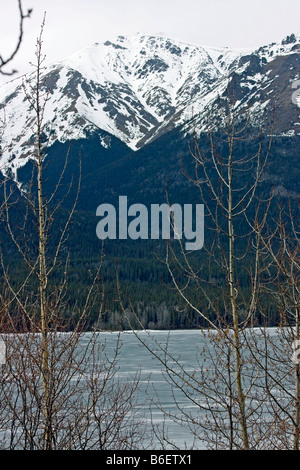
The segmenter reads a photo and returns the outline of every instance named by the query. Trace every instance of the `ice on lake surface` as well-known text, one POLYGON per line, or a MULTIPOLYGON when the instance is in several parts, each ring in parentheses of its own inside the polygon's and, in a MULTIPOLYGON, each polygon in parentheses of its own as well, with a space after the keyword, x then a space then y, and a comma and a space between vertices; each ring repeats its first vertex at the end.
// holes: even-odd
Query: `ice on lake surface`
MULTIPOLYGON (((158 349, 160 343, 163 349, 167 345, 169 354, 174 356, 173 366, 177 359, 184 366, 185 370, 193 371, 197 366, 197 357, 196 350, 205 344, 201 330, 184 330, 162 331, 158 330, 150 331, 137 331, 139 332, 125 331, 120 333, 122 345, 119 359, 117 376, 126 379, 133 377, 140 371, 140 392, 139 399, 142 403, 146 400, 146 406, 142 405, 141 408, 149 422, 159 426, 163 425, 169 439, 180 449, 191 448, 193 444, 193 436, 189 434, 186 428, 181 426, 168 416, 169 413, 178 415, 179 411, 175 402, 174 393, 176 394, 176 401, 183 407, 186 412, 192 412, 195 408, 199 409, 182 393, 172 388, 166 379, 163 364, 142 344, 143 340, 154 354, 158 349)), ((117 337, 119 333, 101 332, 100 337, 106 344, 105 350, 108 355, 114 351, 117 337)), ((204 444, 197 442, 197 448, 204 448, 204 444)))
MULTIPOLYGON (((214 363, 219 359, 219 368, 224 366, 224 354, 218 354, 219 351, 210 348, 210 337, 206 331, 196 330, 184 330, 162 331, 157 330, 112 332, 102 331, 96 334, 92 333, 83 333, 80 337, 79 350, 86 351, 90 344, 96 344, 103 353, 96 360, 99 365, 108 363, 106 358, 113 359, 116 349, 120 343, 116 374, 116 379, 132 382, 137 378, 139 385, 134 409, 138 416, 145 419, 149 430, 154 426, 157 431, 152 441, 146 440, 142 445, 149 445, 149 449, 206 449, 206 443, 201 438, 197 424, 205 418, 205 396, 202 392, 207 380, 206 373, 204 382, 200 384, 198 380, 201 375, 201 368, 205 362, 204 368, 215 373, 214 363), (186 395, 180 385, 180 374, 183 370, 187 375, 189 386, 186 395), (191 422, 190 417, 194 418, 195 430, 198 435, 196 440, 188 425, 183 426, 180 420, 188 417, 190 426, 191 422), (164 361, 168 362, 169 370, 165 366, 164 361), (205 355, 201 354, 205 349, 205 355)), ((227 406, 227 390, 221 390, 218 382, 216 393, 224 396, 223 411, 227 406)), ((260 329, 250 329, 252 339, 259 336, 260 329)), ((268 335, 276 336, 276 329, 268 329, 268 335)), ((262 351, 264 352, 265 345, 262 334, 262 351)), ((262 400, 256 394, 251 400, 262 400)), ((218 406, 212 398, 213 407, 218 406)), ((58 333, 58 335, 69 335, 69 333, 58 333)), ((76 382, 76 374, 71 378, 76 382)), ((211 330, 210 334, 217 334, 211 330)), ((278 398, 282 398, 279 391, 278 398)), ((247 370, 250 370, 247 362, 247 370)), ((264 409, 260 408, 264 414, 264 409)), ((88 368, 90 363, 88 359, 88 368)))
MULTIPOLYGON (((156 425, 167 434, 169 440, 179 449, 206 449, 206 443, 197 437, 196 441, 187 426, 183 426, 174 420, 174 416, 182 416, 186 413, 198 419, 201 413, 203 418, 205 413, 199 406, 201 398, 196 394, 192 397, 191 388, 186 396, 176 385, 171 386, 164 366, 155 354, 159 351, 159 345, 163 346, 158 356, 164 358, 163 350, 165 350, 167 344, 169 366, 179 371, 181 365, 189 374, 199 371, 199 352, 210 347, 209 343, 202 330, 182 330, 162 331, 158 330, 116 332, 100 332, 100 341, 106 341, 105 353, 113 352, 119 333, 122 344, 119 361, 118 377, 126 379, 133 377, 140 370, 140 381, 141 385, 138 398, 142 404, 141 409, 145 414, 148 422, 156 425)), ((277 334, 276 328, 268 328, 268 335, 273 336, 277 334)), ((251 334, 260 336, 260 329, 252 328, 251 334)), ((205 367, 211 367, 209 360, 205 367)), ((165 448, 170 448, 168 443, 165 448)))

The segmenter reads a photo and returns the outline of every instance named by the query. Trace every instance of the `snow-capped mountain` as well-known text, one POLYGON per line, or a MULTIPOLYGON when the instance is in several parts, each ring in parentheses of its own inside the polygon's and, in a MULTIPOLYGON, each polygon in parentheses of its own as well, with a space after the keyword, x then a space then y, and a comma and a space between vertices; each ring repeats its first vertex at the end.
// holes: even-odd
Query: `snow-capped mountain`
MULTIPOLYGON (((110 146, 110 135, 118 138, 132 150, 136 150, 177 126, 181 126, 183 132, 190 132, 195 125, 200 132, 204 130, 208 112, 227 87, 229 77, 235 76, 235 94, 238 106, 241 110, 249 107, 253 123, 259 125, 270 122, 274 104, 280 119, 275 123, 276 134, 287 135, 300 134, 300 101, 294 85, 300 78, 300 36, 291 35, 278 44, 267 45, 255 51, 240 49, 202 47, 183 43, 162 37, 137 34, 132 37, 118 36, 115 40, 93 45, 43 70, 43 89, 48 95, 43 119, 44 133, 51 137, 51 142, 57 140, 62 142, 85 137, 96 131, 99 136, 99 145, 110 146)), ((0 87, 0 110, 4 124, 1 133, 0 169, 14 172, 31 157, 35 122, 34 111, 25 95, 34 79, 33 74, 21 79, 16 79, 0 87)))

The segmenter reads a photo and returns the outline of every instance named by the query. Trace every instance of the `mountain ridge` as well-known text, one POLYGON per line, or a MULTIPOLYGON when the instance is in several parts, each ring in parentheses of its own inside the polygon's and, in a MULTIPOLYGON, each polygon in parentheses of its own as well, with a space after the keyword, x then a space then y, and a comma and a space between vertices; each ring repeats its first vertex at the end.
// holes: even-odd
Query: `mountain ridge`
MULTIPOLYGON (((99 145, 109 148, 110 142, 109 134, 119 139, 131 149, 135 151, 178 126, 187 134, 196 127, 200 133, 205 131, 209 112, 216 104, 217 99, 225 93, 229 80, 235 76, 237 105, 241 113, 250 107, 254 125, 270 123, 273 103, 277 103, 282 120, 276 130, 276 134, 300 133, 300 102, 292 103, 292 85, 300 76, 299 52, 300 48, 300 35, 290 35, 279 43, 273 43, 255 50, 205 47, 193 45, 154 35, 137 34, 130 37, 119 36, 115 39, 92 45, 55 64, 48 66, 43 70, 44 90, 49 92, 44 118, 44 131, 52 140, 65 141, 87 137, 92 131, 99 134, 99 145)), ((21 79, 0 86, 0 108, 4 108, 6 120, 3 133, 0 166, 4 172, 11 172, 15 177, 17 172, 32 156, 34 113, 26 99, 21 79)), ((34 77, 30 73, 24 81, 28 88, 34 77)))

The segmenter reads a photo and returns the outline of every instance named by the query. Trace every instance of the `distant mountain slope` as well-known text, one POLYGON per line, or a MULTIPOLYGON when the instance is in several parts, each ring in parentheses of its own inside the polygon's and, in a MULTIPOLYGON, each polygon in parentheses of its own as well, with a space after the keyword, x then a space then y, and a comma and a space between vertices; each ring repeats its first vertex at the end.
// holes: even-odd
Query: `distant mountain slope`
MULTIPOLYGON (((268 145, 270 131, 274 136, 269 158, 257 189, 257 197, 266 200, 272 190, 294 208, 300 195, 300 171, 299 160, 300 138, 300 94, 299 36, 291 35, 280 43, 264 46, 255 51, 235 50, 194 46, 155 36, 137 35, 129 38, 121 37, 95 45, 43 70, 43 91, 49 94, 45 110, 43 136, 49 143, 43 175, 43 193, 51 208, 58 203, 62 203, 56 213, 49 233, 48 254, 53 254, 70 208, 76 199, 80 167, 81 177, 77 206, 62 251, 62 259, 70 253, 68 313, 73 316, 84 300, 91 279, 90 274, 98 265, 102 244, 96 235, 97 218, 96 209, 101 203, 112 203, 117 208, 120 195, 127 195, 128 204, 141 203, 147 206, 166 202, 166 188, 170 203, 188 204, 202 201, 198 186, 191 183, 182 170, 182 163, 192 177, 196 174, 190 151, 193 141, 192 131, 196 129, 199 147, 209 159, 211 155, 207 123, 210 114, 220 117, 218 105, 223 99, 228 85, 235 95, 237 112, 242 119, 249 110, 249 139, 236 141, 235 154, 250 163, 236 173, 238 188, 245 188, 251 178, 251 156, 255 155, 261 142, 257 137, 259 128, 263 127, 262 154, 268 145), (66 154, 69 162, 64 169, 66 154)), ((105 255, 101 272, 104 282, 107 313, 103 321, 108 327, 120 328, 122 321, 116 299, 115 269, 117 260, 120 283, 149 327, 169 328, 190 326, 165 265, 159 259, 165 257, 165 240, 104 240, 105 255)), ((2 172, 12 176, 6 186, 10 199, 10 222, 22 241, 24 232, 34 252, 37 241, 26 206, 26 190, 32 176, 35 138, 35 119, 20 78, 0 87, 0 118, 5 120, 4 128, 0 126, 0 183, 3 179, 2 172), (23 215, 28 223, 28 230, 24 230, 23 215)), ((14 281, 24 280, 25 266, 5 227, 5 213, 0 217, 1 253, 14 281)), ((244 254, 249 239, 241 234, 250 232, 244 216, 235 219, 238 251, 244 254)), ((190 258, 201 271, 201 276, 211 276, 211 265, 205 250, 195 250, 190 258)), ((250 285, 244 265, 236 274, 245 293, 250 285)), ((65 265, 58 264, 50 282, 61 282, 65 265)), ((195 301, 200 308, 207 308, 207 299, 195 289, 195 301)), ((208 230, 209 220, 205 228, 205 248, 214 242, 214 232, 208 230)), ((277 222, 277 197, 270 210, 270 220, 277 222)), ((215 140, 222 146, 224 135, 216 129, 215 140)), ((28 90, 35 77, 24 77, 24 86, 28 90)), ((215 199, 209 198, 205 202, 206 216, 215 199)), ((91 326, 99 313, 97 304, 90 318, 91 326)), ((219 189, 220 174, 213 172, 212 179, 219 189)), ((0 185, 0 208, 3 202, 5 185, 0 185)), ((223 282, 216 270, 212 283, 223 282)), ((220 153, 226 158, 226 141, 220 153)), ((203 172, 199 171, 198 178, 204 178, 203 172)), ((277 312, 271 312, 275 322, 277 312)), ((250 209, 256 208, 256 199, 250 209)))
MULTIPOLYGON (((205 131, 208 114, 227 87, 229 78, 234 78, 237 107, 242 111, 249 108, 253 126, 267 125, 271 122, 274 108, 277 116, 275 130, 276 135, 300 135, 300 102, 291 99, 295 90, 291 87, 300 77, 299 53, 300 49, 299 36, 291 35, 279 44, 267 45, 255 51, 202 47, 182 43, 158 36, 138 35, 131 37, 118 36, 115 40, 93 45, 62 61, 46 68, 43 72, 44 88, 49 94, 44 118, 46 134, 51 135, 51 142, 64 142, 76 139, 84 139, 96 132, 99 146, 109 149, 113 137, 119 139, 130 149, 135 151, 177 127, 187 134, 196 126, 199 132, 205 131)), ((6 122, 1 143, 0 170, 14 173, 32 157, 32 146, 34 129, 34 111, 30 108, 21 79, 10 82, 0 87, 0 108, 4 109, 6 122)), ((24 79, 25 87, 34 79, 32 74, 24 79)))

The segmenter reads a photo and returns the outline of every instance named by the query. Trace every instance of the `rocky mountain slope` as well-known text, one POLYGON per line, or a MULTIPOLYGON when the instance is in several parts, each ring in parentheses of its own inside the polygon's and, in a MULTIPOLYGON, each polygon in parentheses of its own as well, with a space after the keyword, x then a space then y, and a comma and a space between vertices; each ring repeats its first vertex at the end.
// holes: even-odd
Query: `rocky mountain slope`
MULTIPOLYGON (((93 45, 58 63, 47 67, 43 71, 43 90, 48 94, 44 117, 44 132, 46 137, 51 136, 51 141, 64 142, 75 139, 82 139, 96 133, 99 138, 99 146, 110 148, 112 136, 120 140, 130 149, 136 151, 178 126, 184 133, 189 133, 195 126, 199 132, 206 130, 208 115, 219 97, 224 94, 230 80, 234 77, 234 86, 237 108, 242 112, 249 109, 253 126, 270 125, 275 108, 275 121, 274 132, 278 135, 300 135, 300 97, 297 91, 297 81, 300 77, 300 36, 291 35, 278 44, 267 45, 255 51, 202 47, 183 43, 162 37, 137 34, 132 37, 118 36, 115 40, 93 45)), ((34 131, 34 111, 26 98, 26 93, 34 79, 33 74, 21 79, 14 80, 0 87, 0 106, 4 122, 1 139, 0 170, 14 173, 32 157, 32 146, 34 131)))

